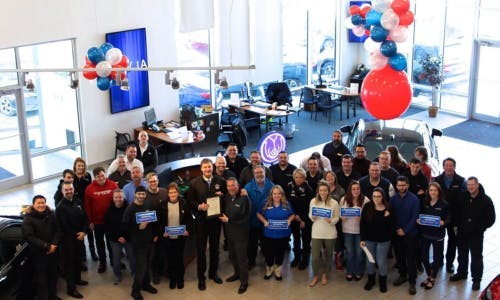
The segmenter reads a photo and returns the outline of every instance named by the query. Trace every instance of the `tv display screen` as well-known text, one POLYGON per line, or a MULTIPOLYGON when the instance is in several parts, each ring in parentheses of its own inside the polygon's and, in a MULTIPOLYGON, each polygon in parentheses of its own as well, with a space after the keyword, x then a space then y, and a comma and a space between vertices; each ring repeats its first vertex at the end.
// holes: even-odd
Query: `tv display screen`
MULTIPOLYGON (((116 113, 134 109, 150 105, 149 96, 148 72, 144 71, 134 71, 132 72, 127 72, 127 76, 129 84, 129 91, 122 91, 119 86, 112 86, 110 89, 110 101, 111 113, 116 113)), ((110 43, 115 47, 120 49, 129 59, 129 67, 139 67, 148 65, 147 54, 146 31, 144 27, 140 29, 136 29, 110 33, 106 33, 106 42, 110 43)))
POLYGON ((146 125, 149 126, 153 126, 151 125, 156 124, 157 120, 156 121, 156 116, 154 108, 150 108, 152 109, 147 110, 144 112, 146 125))

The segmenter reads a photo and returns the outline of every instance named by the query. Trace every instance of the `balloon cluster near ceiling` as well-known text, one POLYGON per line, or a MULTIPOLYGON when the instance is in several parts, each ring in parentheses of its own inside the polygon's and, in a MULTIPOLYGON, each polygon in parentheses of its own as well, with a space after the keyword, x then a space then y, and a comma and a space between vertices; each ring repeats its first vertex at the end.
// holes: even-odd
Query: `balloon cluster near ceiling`
POLYGON ((83 76, 87 79, 92 80, 97 78, 96 84, 99 89, 103 91, 108 90, 119 74, 120 81, 126 79, 126 71, 118 72, 111 69, 114 68, 128 68, 129 62, 127 56, 122 54, 122 52, 119 48, 115 48, 111 43, 104 43, 99 47, 93 47, 89 48, 85 57, 85 64, 84 68, 95 68, 95 71, 84 71, 83 76))

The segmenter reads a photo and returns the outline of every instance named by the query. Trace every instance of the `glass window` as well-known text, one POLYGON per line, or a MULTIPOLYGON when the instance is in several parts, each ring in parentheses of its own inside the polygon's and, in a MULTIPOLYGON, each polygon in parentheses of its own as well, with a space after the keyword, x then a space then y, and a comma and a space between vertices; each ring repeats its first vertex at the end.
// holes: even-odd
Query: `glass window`
MULTIPOLYGON (((478 32, 478 36, 483 39, 487 39, 500 40, 500 34, 496 25, 498 18, 500 14, 500 1, 496 0, 481 0, 480 3, 480 10, 478 32)), ((466 24, 466 22, 463 23, 466 24)))
POLYGON ((283 15, 282 24, 282 33, 283 37, 282 50, 283 56, 282 60, 283 64, 283 81, 285 81, 291 89, 307 84, 307 15, 308 15, 305 1, 298 0, 282 1, 282 9, 283 15))
MULTIPOLYGON (((16 69, 16 65, 15 54, 14 48, 10 48, 8 49, 4 49, 0 50, 0 69, 16 69)), ((18 78, 16 73, 0 73, 0 87, 10 86, 18 84, 18 78)), ((1 107, 0 110, 1 113, 1 107)))

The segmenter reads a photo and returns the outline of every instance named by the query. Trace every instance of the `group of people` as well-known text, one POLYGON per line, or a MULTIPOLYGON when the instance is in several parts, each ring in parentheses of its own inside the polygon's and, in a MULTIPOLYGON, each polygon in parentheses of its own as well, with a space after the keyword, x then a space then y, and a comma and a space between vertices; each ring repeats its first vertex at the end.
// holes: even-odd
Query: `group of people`
POLYGON ((265 258, 264 280, 282 280, 285 255, 293 236, 291 267, 305 270, 312 260, 313 276, 308 286, 326 285, 334 261, 337 270, 343 270, 347 281, 358 281, 367 273, 365 289, 370 291, 375 285, 377 271, 380 292, 387 292, 388 257, 394 250, 399 276, 393 285, 398 286, 408 281, 410 295, 416 294, 417 270, 423 266, 428 277, 420 286, 431 289, 444 262, 444 239, 447 234, 446 270, 453 274, 455 257, 458 249, 458 269, 449 279, 455 281, 467 279, 470 253, 473 290, 479 290, 483 271, 482 250, 484 232, 496 221, 493 204, 476 177, 464 178, 455 173, 456 161, 450 157, 443 161, 444 172, 435 178, 431 177, 426 164, 426 148, 419 148, 408 164, 393 145, 379 154, 376 162, 368 160, 365 145, 357 145, 353 156, 342 142, 342 132, 334 131, 331 142, 326 144, 322 154, 316 152, 304 159, 299 168, 289 163, 288 153, 281 152, 277 163, 268 168, 262 164, 259 152, 252 151, 248 160, 239 154, 236 144, 229 144, 224 156, 217 156, 215 162, 205 158, 200 161, 201 175, 189 181, 189 188, 184 198, 175 182, 166 188, 158 187, 158 176, 153 172, 144 173, 145 165, 136 157, 139 149, 143 158, 151 148, 132 144, 127 148, 126 155, 117 157, 108 170, 98 167, 93 170, 94 180, 86 171, 85 161, 78 157, 72 170, 66 170, 54 198, 56 202, 55 215, 46 204, 45 196, 38 195, 33 198, 33 206, 24 219, 23 231, 33 253, 37 294, 40 299, 56 299, 57 266, 66 278, 68 296, 83 298, 76 289, 76 285, 87 285, 79 273, 86 268, 84 237, 88 236, 89 252, 94 260, 99 261, 98 273, 107 270, 106 245, 116 284, 121 283, 123 264, 121 260, 125 251, 133 279, 131 296, 135 299, 143 299, 141 291, 158 292, 151 282, 158 284, 162 276, 169 276, 171 289, 184 288, 184 245, 187 237, 194 234, 196 244, 198 289, 203 292, 207 287, 207 245, 209 254, 208 279, 218 284, 224 283, 218 274, 220 241, 222 232, 234 271, 226 282, 240 281, 238 293, 245 293, 249 285, 249 271, 256 266, 260 246, 265 258))

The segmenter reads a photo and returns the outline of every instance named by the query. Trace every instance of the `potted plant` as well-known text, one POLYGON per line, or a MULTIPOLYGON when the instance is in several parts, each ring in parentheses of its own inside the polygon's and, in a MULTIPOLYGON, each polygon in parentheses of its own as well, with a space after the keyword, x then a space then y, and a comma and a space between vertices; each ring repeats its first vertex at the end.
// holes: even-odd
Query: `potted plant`
POLYGON ((421 64, 422 68, 421 78, 428 81, 432 88, 432 96, 431 105, 428 109, 429 113, 429 117, 436 117, 438 110, 438 90, 443 80, 444 80, 442 72, 442 57, 439 57, 427 55, 418 61, 421 64))

